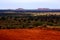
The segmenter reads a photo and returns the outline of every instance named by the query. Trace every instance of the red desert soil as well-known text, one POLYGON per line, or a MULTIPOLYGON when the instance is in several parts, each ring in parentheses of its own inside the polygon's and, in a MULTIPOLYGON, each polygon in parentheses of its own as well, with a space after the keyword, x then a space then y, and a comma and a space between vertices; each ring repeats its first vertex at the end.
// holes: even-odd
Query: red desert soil
POLYGON ((47 30, 37 29, 2 29, 4 30, 0 30, 0 40, 60 40, 60 31, 47 30))

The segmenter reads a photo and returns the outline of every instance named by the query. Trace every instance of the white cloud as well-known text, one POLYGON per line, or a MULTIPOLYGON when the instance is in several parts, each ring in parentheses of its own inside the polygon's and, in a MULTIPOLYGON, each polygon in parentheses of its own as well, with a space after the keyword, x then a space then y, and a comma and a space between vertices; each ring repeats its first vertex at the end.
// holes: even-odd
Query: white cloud
POLYGON ((59 2, 59 0, 0 0, 0 2, 9 3, 9 2, 12 3, 26 3, 37 2, 49 2, 47 3, 55 2, 59 2))

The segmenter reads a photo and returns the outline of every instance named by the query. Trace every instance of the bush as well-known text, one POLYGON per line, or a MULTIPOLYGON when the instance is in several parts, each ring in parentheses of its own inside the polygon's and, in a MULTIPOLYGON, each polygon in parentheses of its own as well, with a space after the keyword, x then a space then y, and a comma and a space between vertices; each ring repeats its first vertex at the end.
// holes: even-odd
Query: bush
POLYGON ((44 22, 40 22, 38 21, 33 24, 35 26, 40 26, 44 24, 44 22))
POLYGON ((48 22, 47 25, 53 26, 54 24, 52 22, 48 22))

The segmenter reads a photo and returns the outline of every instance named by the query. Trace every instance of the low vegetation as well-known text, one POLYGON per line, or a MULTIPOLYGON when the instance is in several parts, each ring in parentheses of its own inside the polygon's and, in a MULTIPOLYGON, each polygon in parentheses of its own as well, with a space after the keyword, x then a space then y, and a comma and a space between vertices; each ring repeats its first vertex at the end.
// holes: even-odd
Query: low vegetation
POLYGON ((54 26, 60 26, 60 16, 54 15, 48 15, 50 16, 44 15, 46 16, 0 16, 0 29, 9 29, 22 28, 32 28, 45 25, 54 26))

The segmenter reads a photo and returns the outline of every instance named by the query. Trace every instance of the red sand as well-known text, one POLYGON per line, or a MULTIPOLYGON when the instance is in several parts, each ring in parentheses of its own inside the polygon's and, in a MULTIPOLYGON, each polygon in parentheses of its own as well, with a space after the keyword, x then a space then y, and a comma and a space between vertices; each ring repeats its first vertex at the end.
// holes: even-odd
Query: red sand
POLYGON ((6 29, 4 30, 0 30, 0 40, 60 40, 60 32, 58 31, 48 30, 36 29, 12 29, 8 30, 10 29, 6 29))

